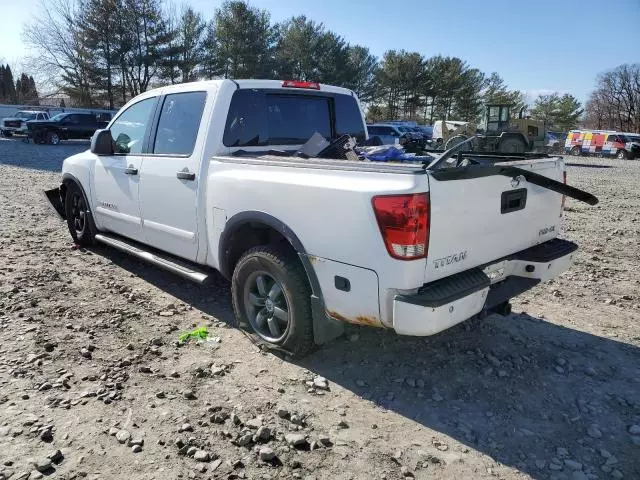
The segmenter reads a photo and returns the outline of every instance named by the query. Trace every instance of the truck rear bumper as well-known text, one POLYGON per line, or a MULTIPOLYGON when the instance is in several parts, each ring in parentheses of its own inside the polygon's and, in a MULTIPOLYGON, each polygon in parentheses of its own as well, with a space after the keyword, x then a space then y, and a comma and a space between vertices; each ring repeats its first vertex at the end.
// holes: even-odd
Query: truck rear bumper
POLYGON ((566 240, 554 239, 484 266, 465 271, 425 285, 415 295, 396 295, 393 304, 393 327, 398 334, 424 336, 432 335, 451 327, 485 310, 493 307, 533 287, 538 283, 555 277, 570 267, 575 256, 577 245, 566 240))

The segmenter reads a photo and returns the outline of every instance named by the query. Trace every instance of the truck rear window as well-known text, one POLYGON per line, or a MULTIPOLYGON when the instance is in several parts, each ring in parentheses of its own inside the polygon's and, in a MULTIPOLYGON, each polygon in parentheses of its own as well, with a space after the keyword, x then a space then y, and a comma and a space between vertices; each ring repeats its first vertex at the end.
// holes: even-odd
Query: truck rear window
POLYGON ((235 91, 232 98, 223 138, 224 145, 228 147, 240 147, 278 145, 299 145, 305 143, 316 131, 329 139, 345 134, 349 134, 363 141, 365 137, 363 120, 357 103, 352 96, 326 93, 316 94, 304 92, 291 94, 280 90, 267 90, 243 89, 235 91))

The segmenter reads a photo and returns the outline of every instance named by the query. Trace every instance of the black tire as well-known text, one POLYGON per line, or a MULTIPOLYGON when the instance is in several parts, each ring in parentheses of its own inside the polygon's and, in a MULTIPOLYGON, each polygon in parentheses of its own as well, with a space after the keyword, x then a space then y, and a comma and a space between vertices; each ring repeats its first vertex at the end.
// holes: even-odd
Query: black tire
POLYGON ((58 145, 60 142, 60 137, 57 132, 49 131, 46 135, 46 143, 50 144, 51 145, 58 145))
POLYGON ((4 136, 8 138, 11 138, 13 134, 11 131, 3 131, 4 136))
POLYGON ((70 182, 67 187, 65 198, 65 212, 69 231, 75 244, 81 247, 87 247, 93 245, 96 231, 96 228, 89 210, 86 198, 81 188, 74 182, 70 182))
POLYGON ((272 245, 254 247, 244 253, 236 265, 232 277, 232 299, 235 316, 242 325, 248 325, 260 341, 286 352, 293 357, 299 358, 310 352, 314 346, 310 296, 311 292, 304 269, 294 254, 272 245), (283 310, 286 314, 286 324, 282 319, 283 310), (271 295, 275 289, 277 294, 271 295))
POLYGON ((504 153, 525 153, 525 145, 523 141, 518 138, 511 137, 507 137, 501 141, 498 147, 499 152, 504 153))
POLYGON ((616 155, 616 158, 619 159, 628 159, 628 155, 625 149, 619 149, 616 155))
MULTIPOLYGON (((449 138, 445 143, 443 149, 447 150, 467 140, 468 138, 467 136, 463 134, 459 134, 449 138)), ((471 149, 472 148, 468 145, 467 144, 467 149, 471 149)))
POLYGON ((576 146, 575 146, 570 150, 570 154, 573 156, 580 156, 581 152, 581 151, 580 147, 576 146))

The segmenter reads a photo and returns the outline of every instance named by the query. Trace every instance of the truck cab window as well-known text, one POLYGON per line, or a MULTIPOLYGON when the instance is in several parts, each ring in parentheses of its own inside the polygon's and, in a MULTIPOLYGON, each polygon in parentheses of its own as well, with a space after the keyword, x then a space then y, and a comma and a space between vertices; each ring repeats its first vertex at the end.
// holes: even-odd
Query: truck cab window
POLYGON ((363 141, 365 137, 364 124, 356 99, 348 95, 285 93, 279 90, 264 90, 242 89, 234 92, 227 118, 223 140, 224 145, 228 147, 240 147, 278 145, 303 145, 316 131, 328 139, 347 134, 354 136, 363 141))
POLYGON ((132 154, 141 153, 143 140, 156 100, 156 98, 147 98, 127 108, 115 121, 110 127, 110 131, 115 144, 115 154, 132 154))
POLYGON ((153 153, 158 154, 191 155, 195 144, 206 99, 206 92, 187 92, 167 95, 164 100, 154 143, 153 153))

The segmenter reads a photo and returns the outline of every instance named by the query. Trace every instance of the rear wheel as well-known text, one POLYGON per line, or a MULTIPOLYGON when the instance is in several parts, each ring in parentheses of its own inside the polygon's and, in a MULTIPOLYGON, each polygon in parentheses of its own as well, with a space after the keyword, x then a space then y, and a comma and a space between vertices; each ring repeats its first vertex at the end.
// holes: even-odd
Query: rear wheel
POLYGON ((283 350, 295 357, 302 357, 313 349, 313 328, 311 315, 310 290, 305 272, 294 254, 271 245, 252 248, 243 255, 234 269, 231 288, 234 312, 238 320, 249 327, 261 341, 283 350))
POLYGON ((620 159, 627 159, 628 157, 626 150, 622 149, 619 149, 616 155, 617 158, 620 159))
POLYGON ((574 146, 571 150, 570 152, 572 156, 579 156, 581 152, 580 147, 576 146, 574 146))
POLYGON ((96 228, 88 208, 84 194, 79 186, 76 183, 72 182, 68 185, 65 197, 65 210, 68 228, 75 244, 84 247, 93 245, 96 228))
POLYGON ((6 131, 6 130, 2 132, 4 136, 8 138, 12 137, 12 132, 10 131, 6 131))
POLYGON ((498 148, 499 152, 504 153, 525 153, 525 145, 523 141, 517 138, 509 137, 504 139, 500 143, 498 148))
MULTIPOLYGON (((465 135, 460 134, 462 135, 457 135, 448 139, 444 146, 444 149, 447 150, 463 142, 469 138, 465 135)), ((468 147, 466 148, 470 149, 472 148, 468 147)))
POLYGON ((60 139, 59 135, 55 132, 48 132, 46 138, 48 143, 52 145, 57 145, 60 143, 60 139))

